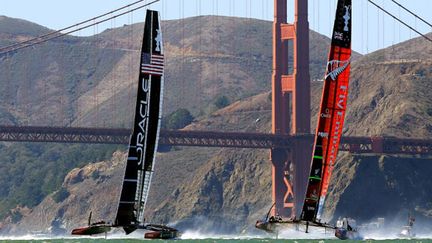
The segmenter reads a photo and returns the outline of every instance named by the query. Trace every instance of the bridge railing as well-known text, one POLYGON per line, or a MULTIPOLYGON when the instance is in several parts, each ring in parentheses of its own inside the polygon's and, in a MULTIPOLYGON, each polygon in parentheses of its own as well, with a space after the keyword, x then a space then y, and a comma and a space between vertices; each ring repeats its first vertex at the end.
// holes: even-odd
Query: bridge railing
MULTIPOLYGON (((312 143, 313 135, 309 134, 293 136, 258 133, 216 132, 207 131, 161 130, 159 143, 164 145, 183 146, 224 147, 250 148, 267 149, 278 147, 290 149, 296 140, 308 140, 312 143)), ((0 141, 29 142, 83 143, 128 144, 130 133, 130 129, 112 128, 89 128, 67 127, 34 127, 0 126, 0 141)), ((340 150, 347 151, 353 153, 400 154, 432 154, 432 139, 417 139, 375 136, 377 137, 342 137, 340 150)))

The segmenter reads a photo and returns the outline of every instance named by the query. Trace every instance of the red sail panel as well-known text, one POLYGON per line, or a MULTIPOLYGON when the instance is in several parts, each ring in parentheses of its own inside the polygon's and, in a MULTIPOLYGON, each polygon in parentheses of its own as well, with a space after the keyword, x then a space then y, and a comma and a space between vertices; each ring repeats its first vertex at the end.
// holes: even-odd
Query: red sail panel
POLYGON ((308 182, 307 190, 302 212, 301 219, 307 221, 319 221, 327 192, 332 172, 337 156, 340 140, 342 133, 345 113, 348 95, 350 69, 351 47, 351 0, 339 0, 337 8, 333 34, 325 78, 317 127, 311 165, 311 170, 308 182))

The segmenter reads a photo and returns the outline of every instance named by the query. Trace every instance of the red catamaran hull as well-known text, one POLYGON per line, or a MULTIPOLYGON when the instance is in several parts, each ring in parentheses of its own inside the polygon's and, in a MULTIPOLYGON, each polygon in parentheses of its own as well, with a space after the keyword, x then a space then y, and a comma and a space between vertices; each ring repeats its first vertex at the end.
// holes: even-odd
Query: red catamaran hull
POLYGON ((72 230, 71 234, 74 235, 94 235, 98 234, 105 233, 109 232, 111 230, 111 226, 107 225, 97 225, 95 226, 90 226, 77 228, 72 230))
POLYGON ((163 231, 159 232, 151 231, 153 232, 148 232, 144 234, 144 238, 149 239, 169 239, 178 238, 178 232, 176 231, 163 231))

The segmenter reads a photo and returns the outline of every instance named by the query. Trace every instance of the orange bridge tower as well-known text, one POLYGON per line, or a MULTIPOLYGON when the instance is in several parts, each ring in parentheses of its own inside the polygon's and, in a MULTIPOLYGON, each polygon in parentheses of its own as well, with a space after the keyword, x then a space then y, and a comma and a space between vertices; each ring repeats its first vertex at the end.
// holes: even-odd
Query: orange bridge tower
MULTIPOLYGON (((309 63, 309 34, 308 11, 308 0, 295 0, 295 19, 293 24, 287 24, 287 0, 274 0, 273 47, 272 99, 272 134, 293 135, 310 134, 310 86, 309 63), (290 57, 292 57, 292 68, 288 65, 290 57)), ((304 138, 297 138, 295 144, 291 149, 273 148, 270 156, 272 164, 272 197, 275 204, 272 213, 287 218, 294 217, 298 218, 306 188, 307 176, 309 171, 312 148, 311 136, 304 136, 304 138)))

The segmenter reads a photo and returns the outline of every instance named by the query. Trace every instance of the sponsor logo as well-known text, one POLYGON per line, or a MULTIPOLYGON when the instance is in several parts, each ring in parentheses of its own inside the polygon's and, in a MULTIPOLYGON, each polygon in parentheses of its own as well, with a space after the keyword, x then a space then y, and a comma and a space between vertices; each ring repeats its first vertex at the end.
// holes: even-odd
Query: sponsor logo
POLYGON ((339 75, 347 68, 350 63, 350 59, 344 61, 334 60, 329 61, 327 65, 327 73, 325 77, 326 80, 329 76, 332 80, 336 80, 339 75))
POLYGON ((144 94, 141 100, 139 100, 139 111, 137 115, 139 120, 138 125, 139 130, 137 131, 136 144, 136 151, 138 159, 138 165, 141 165, 144 159, 145 139, 146 141, 147 132, 148 128, 149 110, 150 96, 149 85, 149 79, 143 78, 140 87, 144 94))
POLYGON ((160 30, 158 29, 156 29, 157 35, 155 39, 156 43, 156 47, 155 50, 159 52, 161 51, 162 44, 161 46, 162 40, 162 34, 160 30))
POLYGON ((349 9, 350 11, 350 6, 344 6, 345 8, 345 15, 343 17, 345 21, 344 22, 345 26, 344 27, 344 31, 347 31, 345 32, 349 31, 349 26, 348 28, 349 21, 351 18, 350 13, 349 9))
POLYGON ((336 112, 336 116, 334 128, 329 146, 331 147, 329 155, 329 164, 332 166, 334 163, 337 155, 338 147, 338 142, 342 133, 342 128, 345 111, 345 107, 347 96, 348 87, 342 85, 338 88, 340 89, 340 94, 337 98, 337 107, 342 110, 336 112))
POLYGON ((329 137, 328 136, 328 133, 324 132, 318 132, 318 136, 325 138, 329 137))
POLYGON ((341 84, 340 89, 341 93, 338 98, 338 101, 337 105, 339 109, 343 109, 344 107, 343 105, 346 100, 347 88, 349 87, 342 85, 341 84))
POLYGON ((343 40, 343 35, 344 37, 343 33, 335 31, 334 34, 334 39, 341 40, 343 40))
POLYGON ((321 117, 324 118, 331 118, 331 116, 330 112, 328 108, 326 108, 325 111, 325 113, 321 113, 321 117))

